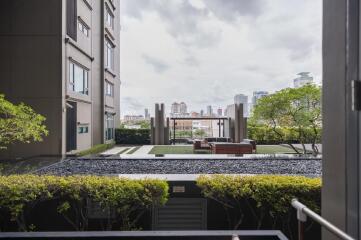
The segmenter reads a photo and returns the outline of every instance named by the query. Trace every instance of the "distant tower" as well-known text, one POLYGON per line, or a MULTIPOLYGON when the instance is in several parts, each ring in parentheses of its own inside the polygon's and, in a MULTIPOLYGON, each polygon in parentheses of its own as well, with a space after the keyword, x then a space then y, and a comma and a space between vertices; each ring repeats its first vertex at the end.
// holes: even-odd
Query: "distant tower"
POLYGON ((150 118, 149 109, 147 108, 145 108, 144 113, 144 117, 145 119, 149 119, 150 118))
POLYGON ((243 111, 244 117, 248 117, 249 113, 248 115, 248 96, 247 96, 243 94, 239 94, 235 95, 234 99, 234 103, 237 104, 243 104, 243 111))
POLYGON ((269 92, 265 91, 254 91, 253 93, 252 102, 252 106, 255 106, 257 102, 258 99, 262 99, 261 98, 269 95, 269 92))
POLYGON ((179 105, 179 112, 182 114, 186 114, 187 112, 187 105, 183 102, 182 101, 179 105))
POLYGON ((200 112, 200 116, 203 117, 204 115, 204 110, 201 110, 200 112))
POLYGON ((309 72, 300 72, 299 74, 298 72, 299 77, 293 80, 294 86, 294 88, 298 88, 306 85, 307 84, 312 84, 313 82, 313 77, 308 75, 311 73, 309 72))
POLYGON ((176 102, 174 102, 171 106, 171 116, 175 115, 180 113, 180 104, 176 102))
POLYGON ((218 108, 217 110, 217 114, 218 116, 222 116, 223 115, 223 111, 222 108, 218 108))
POLYGON ((212 116, 213 114, 213 110, 211 105, 210 105, 208 106, 207 107, 207 116, 212 116))

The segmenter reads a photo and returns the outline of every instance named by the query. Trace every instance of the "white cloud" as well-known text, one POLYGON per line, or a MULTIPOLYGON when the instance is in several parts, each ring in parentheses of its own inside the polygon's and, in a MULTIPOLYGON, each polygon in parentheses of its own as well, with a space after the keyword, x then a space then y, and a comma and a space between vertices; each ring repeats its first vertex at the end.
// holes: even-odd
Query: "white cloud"
POLYGON ((317 81, 321 81, 321 32, 322 0, 226 0, 123 0, 123 13, 120 51, 121 57, 121 77, 123 83, 121 87, 121 102, 122 114, 142 112, 144 107, 152 109, 155 102, 164 102, 169 111, 172 101, 185 101, 189 109, 198 111, 210 104, 216 107, 232 103, 234 94, 241 93, 251 95, 254 90, 274 91, 291 85, 298 72, 307 71, 311 72, 317 81))

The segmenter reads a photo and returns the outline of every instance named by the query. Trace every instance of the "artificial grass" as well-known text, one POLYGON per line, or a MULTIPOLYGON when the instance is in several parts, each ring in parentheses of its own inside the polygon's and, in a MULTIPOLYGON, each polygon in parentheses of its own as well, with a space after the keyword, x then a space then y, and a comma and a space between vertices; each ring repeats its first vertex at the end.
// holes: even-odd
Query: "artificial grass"
POLYGON ((291 154, 295 154, 296 152, 292 149, 284 146, 276 145, 257 145, 257 154, 291 154))
POLYGON ((76 156, 80 157, 83 156, 92 155, 100 153, 105 151, 113 147, 114 145, 114 143, 111 143, 107 144, 100 144, 96 145, 89 149, 76 153, 76 156))
POLYGON ((126 148, 117 153, 118 154, 122 154, 129 150, 131 148, 126 148))

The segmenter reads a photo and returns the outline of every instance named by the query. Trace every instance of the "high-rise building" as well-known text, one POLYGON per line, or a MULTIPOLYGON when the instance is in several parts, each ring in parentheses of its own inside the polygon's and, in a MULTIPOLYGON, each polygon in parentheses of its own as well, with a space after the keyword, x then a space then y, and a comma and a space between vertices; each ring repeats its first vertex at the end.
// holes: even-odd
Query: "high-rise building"
POLYGON ((309 72, 300 72, 299 74, 298 72, 299 77, 293 80, 294 86, 294 88, 296 88, 304 86, 307 84, 312 84, 313 82, 313 77, 308 75, 311 73, 309 72))
POLYGON ((223 111, 222 108, 218 108, 217 110, 217 114, 218 116, 222 116, 223 115, 223 111))
POLYGON ((187 112, 187 105, 183 102, 182 101, 179 105, 179 109, 181 114, 186 114, 187 112))
POLYGON ((248 96, 247 96, 243 94, 238 94, 234 96, 234 103, 237 104, 243 104, 243 109, 244 117, 248 117, 249 113, 249 111, 248 96))
POLYGON ((207 116, 212 116, 213 114, 213 109, 211 105, 210 105, 208 106, 207 107, 207 116))
POLYGON ((174 102, 171 106, 171 115, 178 114, 180 113, 180 104, 176 102, 174 102))
POLYGON ((87 149, 97 144, 111 142, 114 138, 114 128, 119 125, 120 102, 119 98, 120 80, 119 46, 120 26, 120 0, 89 1, 85 0, 57 0, 53 1, 43 0, 33 1, 13 0, 11 1, 0 1, 0 15, 2 20, 0 26, 0 43, 3 47, 0 56, 0 92, 5 94, 6 98, 15 103, 23 102, 29 105, 37 112, 45 116, 46 120, 45 124, 50 133, 42 142, 27 144, 18 144, 9 147, 7 151, 1 151, 8 158, 39 155, 62 155, 87 149))
POLYGON ((144 118, 146 119, 150 119, 149 109, 147 108, 145 108, 144 111, 144 118))
POLYGON ((269 92, 267 91, 254 91, 253 93, 252 102, 252 106, 256 105, 257 101, 257 100, 261 98, 269 95, 269 92))
POLYGON ((200 112, 200 116, 203 117, 204 116, 204 112, 203 108, 200 112))

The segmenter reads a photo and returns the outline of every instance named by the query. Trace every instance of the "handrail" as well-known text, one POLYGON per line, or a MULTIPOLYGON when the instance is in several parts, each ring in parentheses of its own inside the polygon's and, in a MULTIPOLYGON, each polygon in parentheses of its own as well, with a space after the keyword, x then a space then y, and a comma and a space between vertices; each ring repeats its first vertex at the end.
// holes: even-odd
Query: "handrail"
POLYGON ((291 203, 293 207, 297 210, 297 217, 299 225, 298 227, 299 239, 299 240, 303 240, 304 238, 304 228, 303 223, 307 221, 307 216, 311 218, 315 221, 319 223, 322 227, 326 228, 327 230, 340 238, 344 240, 355 240, 355 239, 344 232, 331 223, 326 220, 311 210, 306 206, 300 202, 296 199, 292 199, 291 203))

